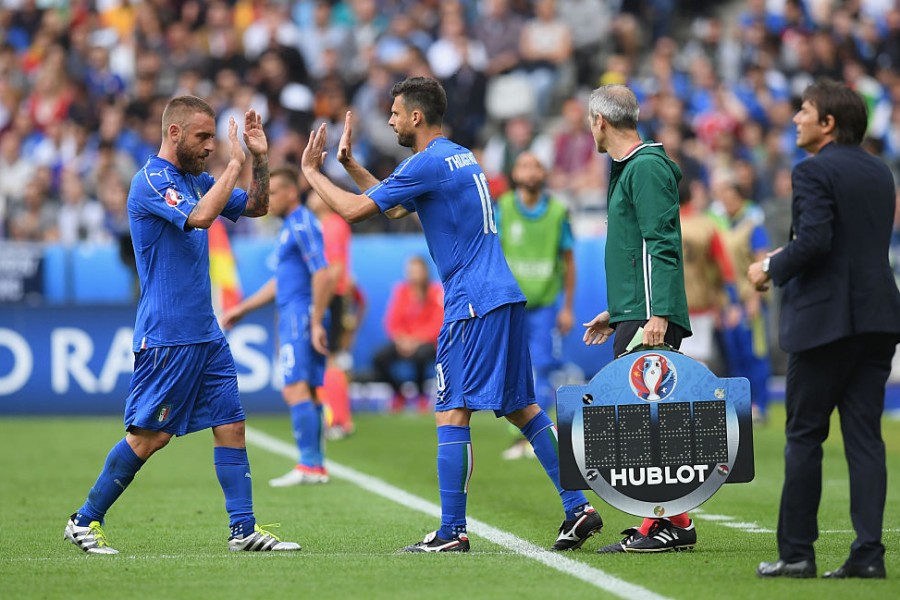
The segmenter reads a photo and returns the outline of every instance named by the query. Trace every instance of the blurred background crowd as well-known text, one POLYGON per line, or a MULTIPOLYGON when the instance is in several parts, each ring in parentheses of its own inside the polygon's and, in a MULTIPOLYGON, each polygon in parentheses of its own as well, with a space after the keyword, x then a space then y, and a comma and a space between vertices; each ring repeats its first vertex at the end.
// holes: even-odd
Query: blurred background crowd
MULTIPOLYGON (((346 109, 354 110, 354 153, 377 177, 386 176, 407 154, 388 125, 391 84, 411 75, 431 75, 443 82, 450 102, 445 122, 448 136, 476 151, 496 197, 511 187, 510 172, 517 155, 526 150, 536 153, 548 168, 550 191, 569 205, 575 237, 603 235, 608 158, 596 152, 587 122, 587 97, 593 88, 606 83, 627 83, 640 97, 642 137, 659 141, 683 169, 682 195, 696 211, 712 214, 724 233, 746 222, 765 231, 765 237, 750 235, 752 254, 785 243, 790 225, 790 169, 803 155, 795 148, 792 118, 804 87, 820 75, 845 81, 865 97, 870 112, 867 148, 900 170, 900 8, 895 0, 749 0, 745 2, 627 0, 0 0, 0 239, 68 244, 119 241, 126 254, 129 244, 125 204, 131 176, 159 148, 161 111, 172 95, 193 94, 206 98, 217 111, 223 141, 228 120, 252 107, 261 113, 270 143, 270 165, 297 164, 309 132, 318 122, 328 122, 332 148, 326 168, 331 178, 353 187, 334 157, 346 109)), ((416 221, 378 219, 354 226, 354 233, 416 230, 416 221)), ((271 236, 278 226, 268 218, 241 220, 231 233, 240 236, 271 236)), ((743 280, 740 260, 733 260, 734 278, 743 280)), ((220 170, 214 154, 208 171, 220 170)), ((900 266, 900 232, 895 253, 900 266)))

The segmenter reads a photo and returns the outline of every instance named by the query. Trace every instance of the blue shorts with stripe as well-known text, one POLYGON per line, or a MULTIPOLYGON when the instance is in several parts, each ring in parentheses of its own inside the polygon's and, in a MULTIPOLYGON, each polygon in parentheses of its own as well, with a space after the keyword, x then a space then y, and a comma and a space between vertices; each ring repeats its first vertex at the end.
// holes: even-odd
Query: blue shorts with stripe
POLYGON ((493 410, 498 417, 506 415, 535 402, 532 369, 525 328, 526 322, 524 303, 515 303, 500 306, 483 316, 449 322, 443 325, 439 337, 436 363, 437 397, 435 411, 441 412, 456 408, 466 408, 472 410, 493 410))
MULTIPOLYGON (((309 315, 308 311, 279 311, 279 357, 284 385, 300 382, 306 382, 311 388, 322 387, 326 363, 326 356, 318 353, 312 346, 309 324, 309 315)), ((330 324, 327 315, 323 322, 326 332, 330 324)))
POLYGON ((229 347, 224 337, 210 342, 188 345, 151 348, 135 353, 135 366, 125 410, 125 426, 182 435, 221 425, 246 420, 239 398, 236 367, 229 347))

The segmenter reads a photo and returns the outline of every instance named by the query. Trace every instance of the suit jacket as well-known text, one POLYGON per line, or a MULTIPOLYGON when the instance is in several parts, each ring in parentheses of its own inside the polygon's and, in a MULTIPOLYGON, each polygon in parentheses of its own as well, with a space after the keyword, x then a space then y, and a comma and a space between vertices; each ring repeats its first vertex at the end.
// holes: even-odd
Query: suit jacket
POLYGON ((784 287, 780 320, 780 344, 785 351, 793 353, 811 349, 852 335, 880 332, 897 334, 900 340, 900 295, 888 259, 895 203, 895 187, 892 174, 884 163, 858 146, 830 143, 813 156, 797 164, 793 171, 792 230, 791 239, 781 252, 771 257, 768 273, 775 285, 784 287))

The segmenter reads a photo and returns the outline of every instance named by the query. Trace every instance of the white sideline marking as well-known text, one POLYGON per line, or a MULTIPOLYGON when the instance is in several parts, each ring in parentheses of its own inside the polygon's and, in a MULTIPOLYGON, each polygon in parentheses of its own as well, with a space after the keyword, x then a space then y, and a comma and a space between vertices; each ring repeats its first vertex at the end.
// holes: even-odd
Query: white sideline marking
MULTIPOLYGON (((667 598, 642 587, 610 575, 599 569, 566 557, 561 554, 545 550, 512 534, 493 527, 479 520, 468 517, 467 522, 469 531, 492 542, 617 596, 630 600, 667 600, 667 598)), ((382 480, 329 460, 325 462, 329 475, 348 481, 376 495, 436 518, 441 516, 440 506, 391 485, 382 480)), ((246 427, 246 441, 270 452, 295 460, 297 451, 296 446, 252 428, 246 427)))
POLYGON ((706 513, 698 508, 693 511, 690 511, 691 515, 696 519, 715 522, 720 525, 750 533, 775 533, 774 530, 762 527, 754 522, 740 522, 736 521, 734 516, 706 513))

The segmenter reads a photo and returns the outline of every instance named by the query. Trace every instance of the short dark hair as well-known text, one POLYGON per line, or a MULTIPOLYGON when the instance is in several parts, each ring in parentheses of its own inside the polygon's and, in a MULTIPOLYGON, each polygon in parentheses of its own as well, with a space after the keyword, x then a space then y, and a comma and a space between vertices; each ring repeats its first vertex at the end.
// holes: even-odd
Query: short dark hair
POLYGON ((391 90, 391 95, 394 99, 402 95, 404 105, 408 110, 417 109, 422 111, 425 121, 430 125, 441 125, 447 106, 447 99, 445 91, 441 84, 435 79, 427 77, 411 77, 394 85, 391 90))
POLYGON ((834 139, 837 144, 848 145, 860 145, 863 139, 868 125, 867 108, 861 96, 844 84, 828 79, 820 79, 806 88, 802 97, 802 101, 807 101, 817 109, 820 123, 824 123, 827 116, 831 115, 835 120, 834 139))
POLYGON ((204 100, 198 97, 189 95, 183 95, 171 99, 167 104, 163 112, 162 119, 162 128, 164 137, 168 128, 171 124, 175 123, 183 127, 188 118, 197 113, 203 113, 215 119, 216 114, 213 108, 204 100))

